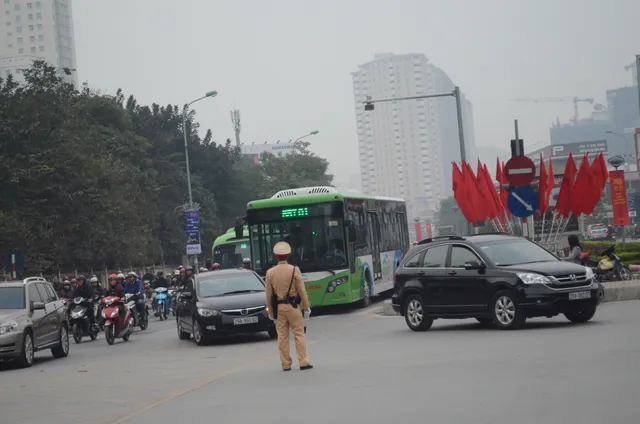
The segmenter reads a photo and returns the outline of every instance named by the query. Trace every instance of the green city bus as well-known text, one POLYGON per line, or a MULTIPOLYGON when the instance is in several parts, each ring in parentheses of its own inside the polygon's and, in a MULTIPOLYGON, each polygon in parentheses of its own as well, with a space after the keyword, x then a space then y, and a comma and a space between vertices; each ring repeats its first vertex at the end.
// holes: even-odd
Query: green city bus
POLYGON ((221 269, 225 269, 242 267, 242 260, 250 257, 249 237, 248 228, 244 226, 242 237, 237 238, 235 228, 231 228, 224 234, 216 238, 213 244, 212 251, 212 262, 220 264, 221 269))
POLYGON ((253 269, 263 277, 269 268, 275 265, 272 249, 278 241, 286 241, 293 247, 290 262, 300 267, 312 307, 358 302, 363 306, 369 305, 371 296, 392 290, 395 271, 409 247, 408 227, 405 202, 401 199, 367 196, 355 191, 328 187, 311 187, 280 191, 270 198, 250 202, 247 206, 247 220, 249 231, 253 269))

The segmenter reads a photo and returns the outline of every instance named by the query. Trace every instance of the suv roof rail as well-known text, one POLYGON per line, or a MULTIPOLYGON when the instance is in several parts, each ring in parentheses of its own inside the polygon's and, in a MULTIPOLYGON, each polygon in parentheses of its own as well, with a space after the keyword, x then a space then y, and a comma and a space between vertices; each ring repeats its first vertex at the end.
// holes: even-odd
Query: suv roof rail
POLYGON ((493 232, 488 232, 476 234, 470 235, 472 236, 491 235, 507 235, 512 236, 514 235, 508 232, 495 231, 493 232))
POLYGON ((435 237, 426 239, 424 239, 416 244, 421 245, 425 244, 430 243, 433 241, 442 240, 465 240, 465 238, 458 236, 437 236, 439 237, 435 237))
POLYGON ((23 280, 23 283, 36 282, 47 282, 47 280, 42 277, 28 277, 23 280))

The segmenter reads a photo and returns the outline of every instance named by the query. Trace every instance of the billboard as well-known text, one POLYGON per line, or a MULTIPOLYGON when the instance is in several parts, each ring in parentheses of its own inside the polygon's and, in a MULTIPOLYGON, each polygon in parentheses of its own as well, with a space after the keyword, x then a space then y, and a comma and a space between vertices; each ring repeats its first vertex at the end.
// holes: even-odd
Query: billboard
POLYGON ((584 155, 585 153, 596 154, 601 152, 607 154, 608 152, 608 145, 606 140, 600 140, 596 141, 593 141, 574 143, 550 145, 525 155, 533 159, 539 158, 540 152, 546 158, 567 158, 571 153, 575 157, 584 155))
POLYGON ((285 143, 272 143, 270 144, 266 143, 262 144, 242 145, 241 148, 241 153, 245 155, 259 155, 265 152, 271 153, 275 155, 281 154, 285 155, 293 153, 294 149, 294 144, 289 142, 285 143))

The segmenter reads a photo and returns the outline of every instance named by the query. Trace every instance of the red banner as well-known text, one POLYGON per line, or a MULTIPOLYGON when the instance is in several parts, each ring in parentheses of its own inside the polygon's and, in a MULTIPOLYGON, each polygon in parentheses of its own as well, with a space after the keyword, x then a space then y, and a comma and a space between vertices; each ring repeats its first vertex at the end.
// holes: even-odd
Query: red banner
POLYGON ((432 224, 428 223, 426 225, 426 230, 427 238, 433 238, 432 224))
POLYGON ((421 223, 415 223, 414 225, 415 231, 415 235, 417 243, 423 239, 422 234, 422 228, 420 224, 421 223))
POLYGON ((617 226, 629 225, 630 221, 627 200, 624 172, 623 169, 609 172, 610 181, 610 185, 612 200, 613 215, 614 225, 617 226))

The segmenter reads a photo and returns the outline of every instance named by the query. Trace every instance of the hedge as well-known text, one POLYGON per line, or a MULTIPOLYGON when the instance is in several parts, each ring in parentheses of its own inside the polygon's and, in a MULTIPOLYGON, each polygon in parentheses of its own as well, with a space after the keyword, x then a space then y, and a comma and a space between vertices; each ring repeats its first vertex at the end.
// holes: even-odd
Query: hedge
MULTIPOLYGON (((640 242, 628 242, 624 244, 612 242, 592 241, 583 241, 581 244, 583 252, 589 252, 592 258, 611 246, 616 244, 616 253, 625 264, 640 264, 640 242)), ((602 257, 597 257, 597 259, 602 259, 602 257)))

